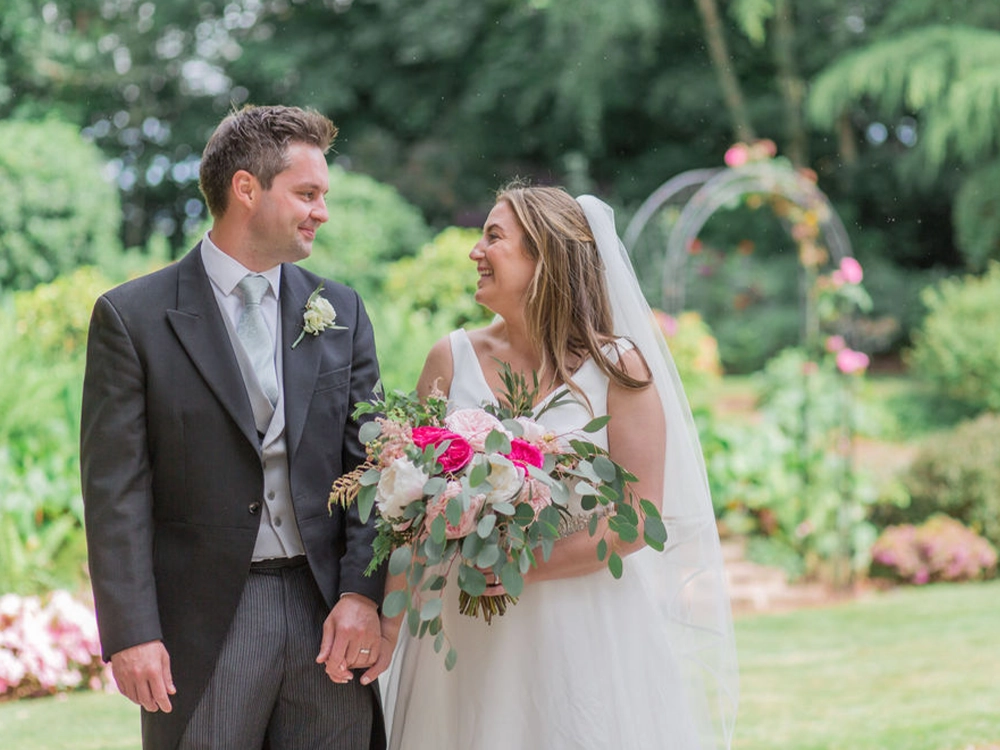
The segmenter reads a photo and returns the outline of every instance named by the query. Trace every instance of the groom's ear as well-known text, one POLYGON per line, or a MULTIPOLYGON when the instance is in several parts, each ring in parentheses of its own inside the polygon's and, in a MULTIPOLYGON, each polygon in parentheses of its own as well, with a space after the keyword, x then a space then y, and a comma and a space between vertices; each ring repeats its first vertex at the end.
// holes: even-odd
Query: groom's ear
POLYGON ((252 210, 260 198, 262 191, 262 187, 259 181, 254 175, 247 171, 242 169, 237 171, 233 174, 230 187, 232 200, 240 204, 248 210, 252 210))

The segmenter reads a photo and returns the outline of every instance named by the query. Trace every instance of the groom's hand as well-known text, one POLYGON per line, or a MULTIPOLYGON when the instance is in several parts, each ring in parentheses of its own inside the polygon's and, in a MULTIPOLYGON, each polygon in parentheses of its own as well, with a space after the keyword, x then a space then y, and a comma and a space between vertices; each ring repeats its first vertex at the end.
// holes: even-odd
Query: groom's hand
POLYGON ((148 712, 162 711, 168 713, 173 710, 169 697, 177 692, 173 683, 168 652, 161 641, 152 641, 128 648, 113 654, 111 658, 112 671, 120 692, 136 704, 140 705, 148 712))
POLYGON ((363 595, 349 593, 342 596, 324 623, 320 651, 316 659, 317 663, 325 664, 327 674, 334 682, 345 683, 354 678, 350 669, 369 666, 378 660, 381 648, 379 616, 375 602, 363 595))

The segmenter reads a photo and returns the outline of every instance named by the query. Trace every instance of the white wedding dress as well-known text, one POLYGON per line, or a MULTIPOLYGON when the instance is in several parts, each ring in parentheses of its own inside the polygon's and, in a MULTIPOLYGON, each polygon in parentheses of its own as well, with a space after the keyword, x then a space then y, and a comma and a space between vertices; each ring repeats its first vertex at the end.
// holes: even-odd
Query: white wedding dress
MULTIPOLYGON (((444 654, 433 651, 433 638, 412 639, 404 627, 385 691, 391 750, 706 750, 715 745, 696 717, 706 713, 701 691, 691 688, 674 648, 671 628, 664 615, 669 594, 659 583, 660 553, 647 548, 626 558, 623 577, 616 581, 606 569, 580 577, 535 583, 526 586, 518 602, 490 624, 458 613, 458 591, 453 582, 445 589, 444 628, 459 656, 452 672, 445 669, 444 654)), ((577 432, 594 417, 607 413, 608 378, 588 359, 573 378, 589 399, 593 415, 578 401, 546 411, 539 420, 562 436, 577 432)), ((450 395, 450 408, 476 407, 495 400, 465 331, 451 333, 454 371, 450 395)), ((607 447, 604 430, 584 437, 607 447)), ((583 514, 577 501, 574 513, 583 514)))

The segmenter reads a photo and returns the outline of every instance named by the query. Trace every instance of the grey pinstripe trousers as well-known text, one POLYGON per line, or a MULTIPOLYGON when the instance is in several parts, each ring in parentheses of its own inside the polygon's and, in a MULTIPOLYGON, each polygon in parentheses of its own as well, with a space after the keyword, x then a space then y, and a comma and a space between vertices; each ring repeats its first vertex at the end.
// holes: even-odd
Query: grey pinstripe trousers
POLYGON ((177 750, 369 750, 374 721, 381 721, 381 712, 376 710, 378 696, 372 686, 361 686, 358 678, 345 685, 333 683, 314 659, 320 647, 322 625, 328 612, 308 566, 251 572, 213 674, 179 745, 177 750))

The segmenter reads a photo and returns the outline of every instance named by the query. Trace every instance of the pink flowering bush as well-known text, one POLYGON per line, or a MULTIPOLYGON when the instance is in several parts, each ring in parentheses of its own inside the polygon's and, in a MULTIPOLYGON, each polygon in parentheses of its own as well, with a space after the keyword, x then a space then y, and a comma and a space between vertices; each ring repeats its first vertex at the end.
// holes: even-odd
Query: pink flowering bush
POLYGON ((64 591, 56 591, 42 598, 34 596, 24 597, 13 594, 0 595, 0 700, 47 695, 62 691, 86 688, 97 690, 113 684, 109 668, 102 661, 97 629, 93 611, 64 591))
POLYGON ((990 542, 956 520, 942 514, 936 514, 919 526, 908 524, 887 527, 872 547, 873 574, 919 585, 931 582, 976 580, 993 576, 996 572, 997 550, 990 542))

